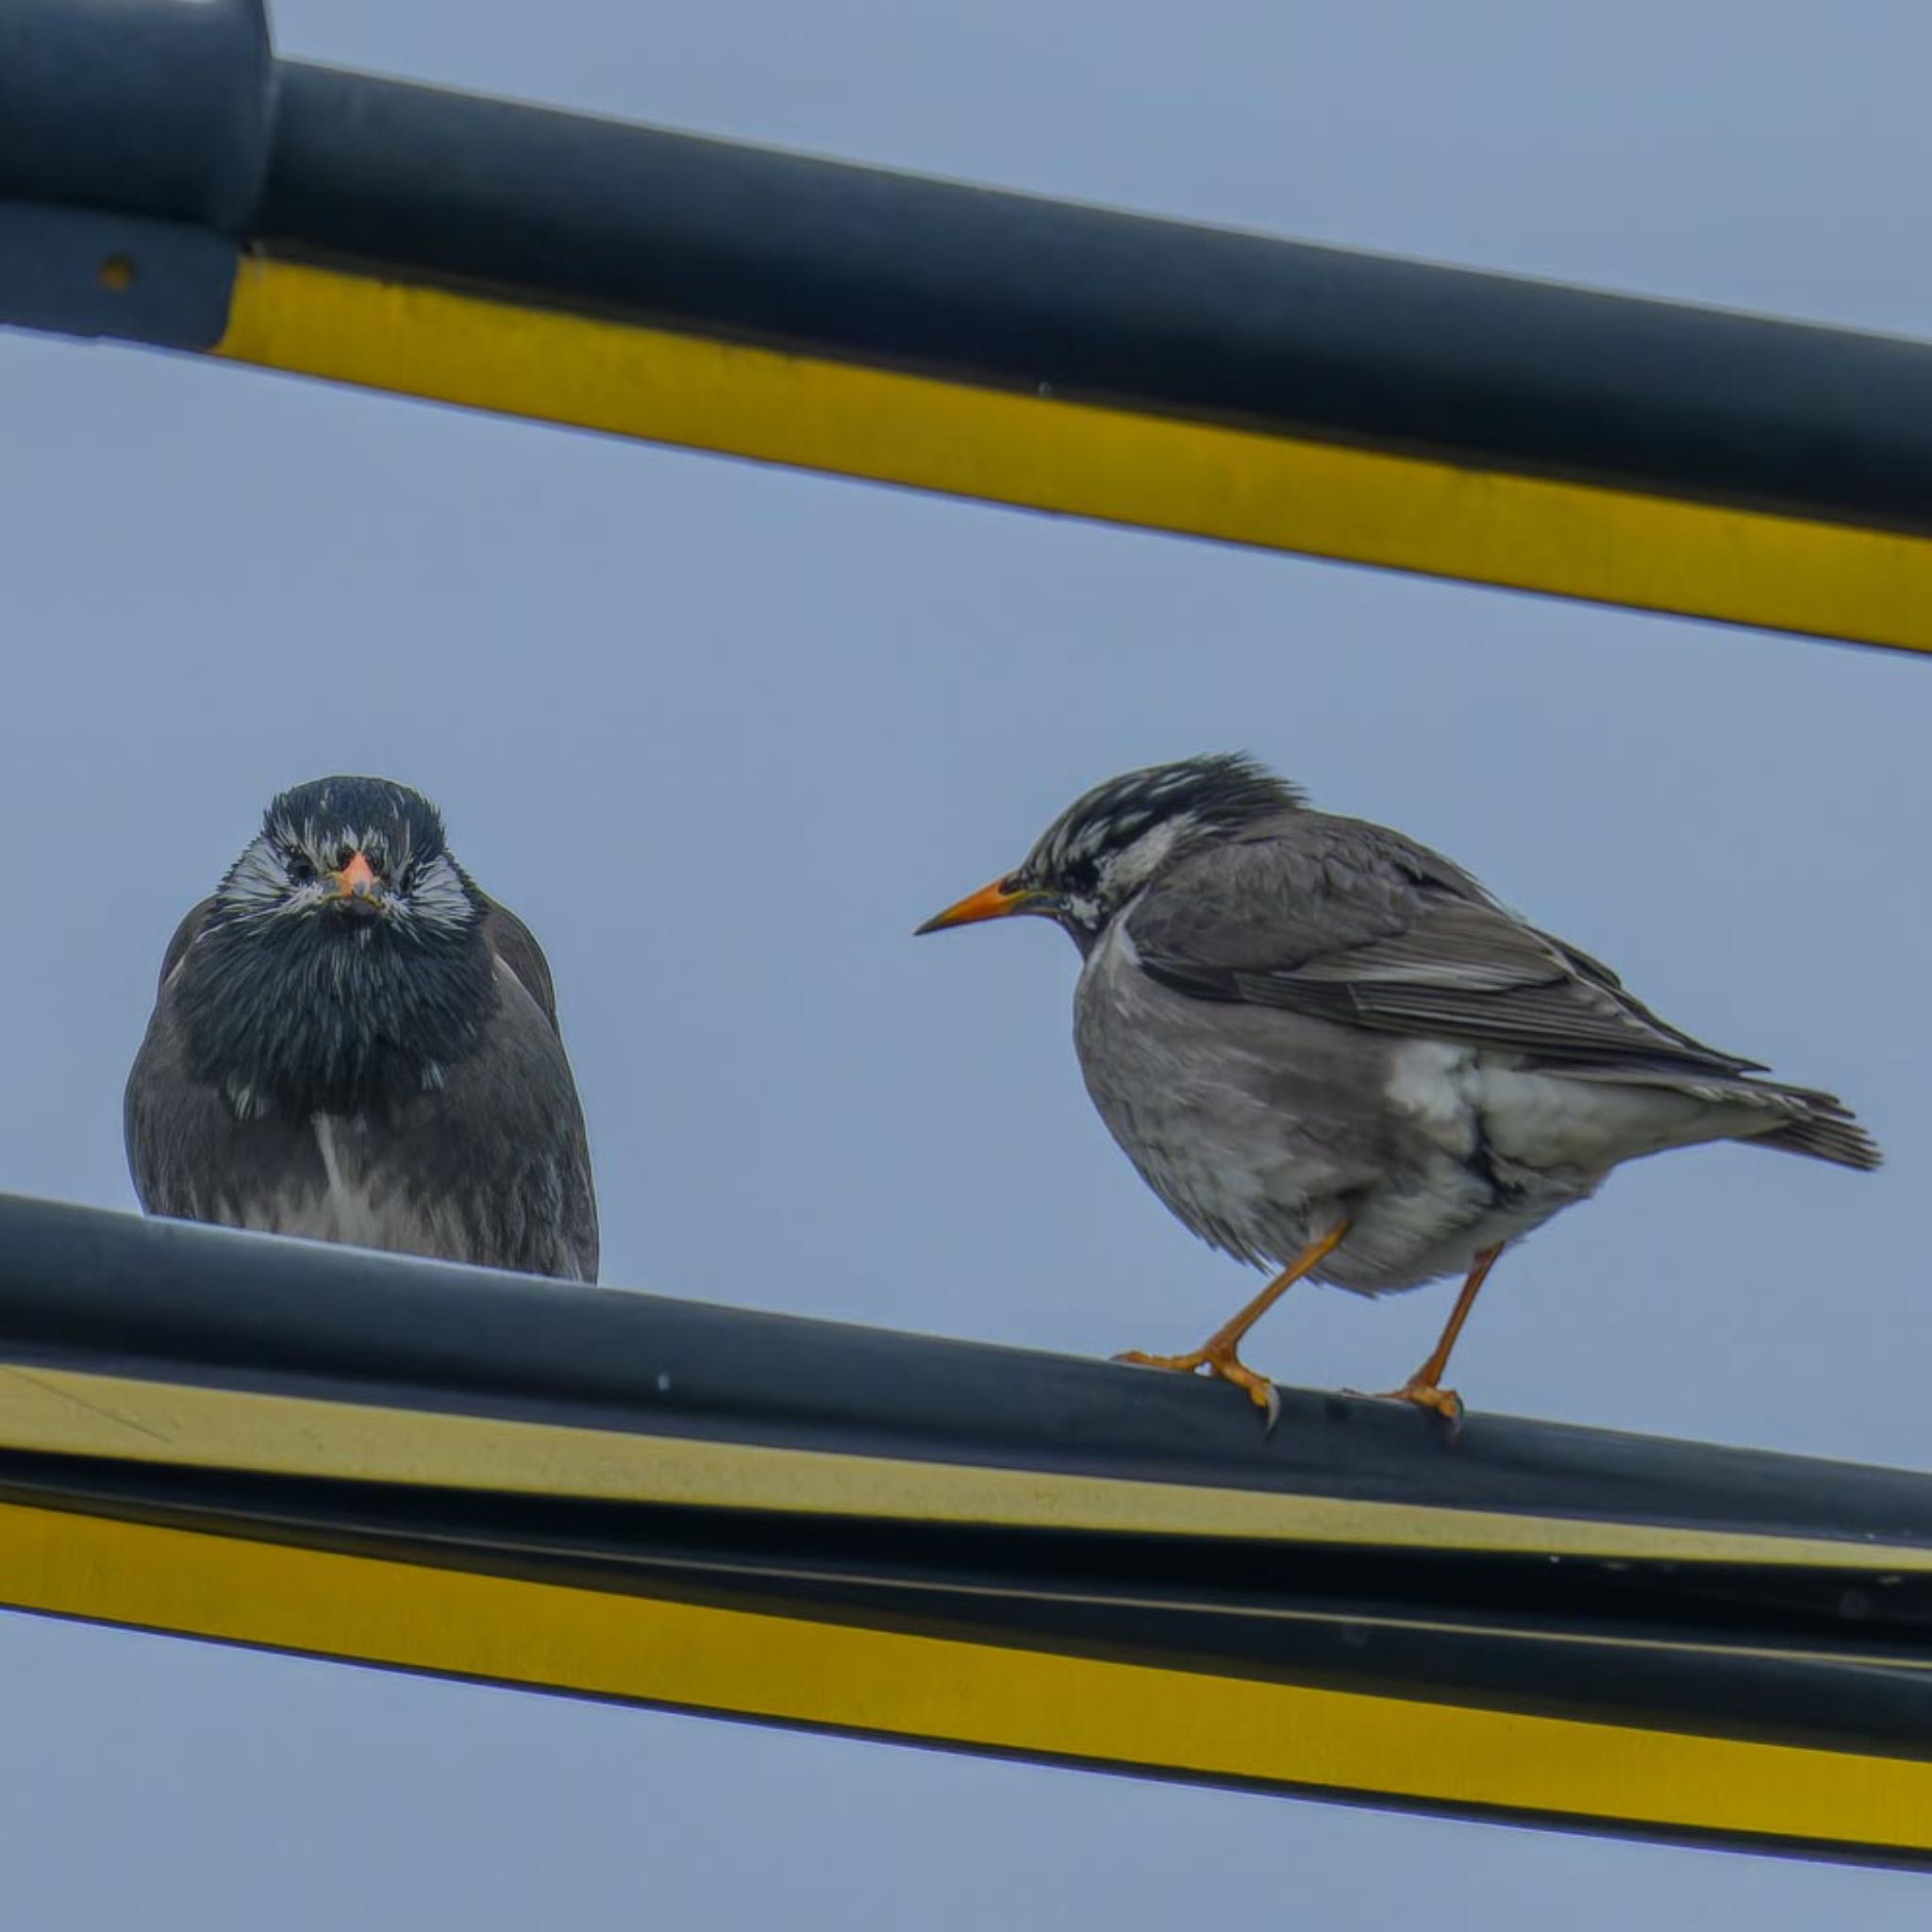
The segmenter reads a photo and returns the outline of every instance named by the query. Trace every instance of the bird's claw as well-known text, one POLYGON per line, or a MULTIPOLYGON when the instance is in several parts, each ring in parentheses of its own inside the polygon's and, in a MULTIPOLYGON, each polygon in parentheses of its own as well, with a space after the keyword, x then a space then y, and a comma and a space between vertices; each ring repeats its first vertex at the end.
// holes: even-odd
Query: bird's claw
POLYGON ((1121 1352, 1110 1357, 1116 1363, 1162 1369, 1181 1373, 1191 1373, 1208 1364, 1211 1357, 1206 1349, 1176 1356, 1160 1356, 1135 1350, 1121 1352))
POLYGON ((1436 1414, 1443 1420, 1453 1436, 1459 1431, 1465 1413, 1464 1404, 1457 1391, 1414 1376, 1399 1390, 1380 1391, 1376 1399, 1405 1401, 1436 1414))
POLYGON ((1281 1406, 1279 1393, 1273 1382, 1241 1361, 1232 1347, 1220 1348, 1212 1345, 1180 1356, 1157 1356, 1139 1351, 1126 1351, 1113 1357, 1114 1362, 1192 1374, 1205 1366, 1215 1378, 1227 1380, 1244 1391, 1264 1415, 1264 1437, 1271 1433, 1278 1421, 1281 1406))
POLYGON ((1279 1422, 1281 1410, 1281 1400, 1278 1389, 1269 1380, 1261 1377, 1262 1387, 1260 1392, 1250 1387, 1249 1392, 1263 1411, 1263 1440, 1267 1439, 1279 1422))

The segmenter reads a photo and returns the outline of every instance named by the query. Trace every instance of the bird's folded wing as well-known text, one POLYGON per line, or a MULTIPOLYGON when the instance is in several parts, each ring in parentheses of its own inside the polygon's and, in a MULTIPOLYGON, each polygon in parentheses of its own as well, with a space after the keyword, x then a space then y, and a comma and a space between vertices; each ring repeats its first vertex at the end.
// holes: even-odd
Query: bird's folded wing
POLYGON ((467 1201, 475 1239, 472 1257, 534 1274, 594 1282, 598 1269, 598 1217, 585 1125, 569 1062, 558 1036, 555 1018, 499 951, 500 970, 511 975, 497 1009, 477 1048, 445 1069, 442 1087, 392 1114, 385 1126, 392 1141, 388 1159, 398 1171, 423 1177, 426 1196, 443 1194, 467 1201))
POLYGON ((546 958, 531 931, 519 917, 495 901, 485 899, 484 934, 486 944, 521 984, 556 1032, 559 1031, 554 984, 546 958))
POLYGON ((1664 1023, 1626 992, 1608 968, 1512 916, 1451 862, 1385 828, 1308 813, 1280 822, 1277 832, 1218 848, 1178 870, 1132 908, 1128 928, 1144 971, 1168 987, 1196 998, 1273 1007, 1365 1027, 1459 1040, 1517 1051, 1541 1063, 1736 1074, 1762 1071, 1759 1064, 1714 1050, 1664 1023))
POLYGON ((158 978, 158 992, 164 991, 177 968, 181 965, 192 946, 200 935, 216 903, 212 895, 197 903, 183 918, 170 940, 158 978))

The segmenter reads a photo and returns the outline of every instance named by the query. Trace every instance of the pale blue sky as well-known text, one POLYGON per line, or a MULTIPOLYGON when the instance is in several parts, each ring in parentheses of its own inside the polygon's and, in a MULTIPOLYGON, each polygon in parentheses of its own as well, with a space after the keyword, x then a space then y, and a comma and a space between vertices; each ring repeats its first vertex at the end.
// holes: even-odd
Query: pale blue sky
MULTIPOLYGON (((1339 808, 1388 820, 1450 851, 1541 922, 1607 958, 1676 1022, 1856 1101, 1893 1161, 1872 1180, 1734 1148, 1672 1157, 1626 1174, 1499 1271, 1457 1357, 1464 1394, 1490 1409, 1897 1463, 1924 1464, 1925 862, 1932 666, 1089 527, 644 449, 151 354, 0 336, 9 677, 0 714, 0 807, 21 883, 0 974, 0 1186, 126 1208, 118 1100, 172 922, 214 879, 278 786, 333 769, 378 770, 437 795, 472 870, 537 927, 553 963, 598 1155, 610 1282, 1088 1353, 1191 1345, 1252 1286, 1163 1216, 1089 1113, 1067 1039, 1073 953, 1043 925, 912 944, 913 923, 1008 863, 1075 789, 1127 764, 1246 745, 1339 808)), ((0 1618, 7 1922, 39 1932, 545 1926, 1165 1927, 1211 1908, 1339 1928, 1670 1924, 1921 1926, 1923 1880, 1161 1787, 567 1703, 0 1618)), ((1363 4, 824 4, 282 0, 282 51, 715 133, 1302 237, 1908 333, 1932 330, 1932 268, 1923 245, 1932 25, 1922 6, 1363 4)), ((1385 1304, 1292 1296, 1250 1351, 1286 1379, 1382 1387, 1415 1365, 1447 1307, 1441 1288, 1385 1304)))

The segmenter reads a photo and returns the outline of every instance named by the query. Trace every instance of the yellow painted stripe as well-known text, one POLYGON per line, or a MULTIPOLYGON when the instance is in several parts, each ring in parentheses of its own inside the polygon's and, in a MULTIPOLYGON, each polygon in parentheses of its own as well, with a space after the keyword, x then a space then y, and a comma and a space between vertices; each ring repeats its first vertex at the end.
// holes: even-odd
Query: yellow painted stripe
POLYGON ((0 1364, 0 1448, 275 1474, 786 1513, 857 1515, 958 1524, 1631 1559, 1815 1565, 1888 1573, 1932 1573, 1932 1548, 1484 1511, 881 1457, 403 1409, 0 1364))
POLYGON ((260 258, 242 261, 220 356, 272 368, 636 438, 1085 517, 1449 577, 1897 647, 1932 651, 1932 541, 1384 454, 952 383, 260 258))
POLYGON ((1295 1783, 1447 1805, 1499 1806, 1649 1826, 1808 1839, 1892 1851, 1932 1850, 1932 1765, 1234 1679, 644 1599, 0 1505, 0 1601, 18 1607, 504 1682, 1180 1774, 1295 1783))

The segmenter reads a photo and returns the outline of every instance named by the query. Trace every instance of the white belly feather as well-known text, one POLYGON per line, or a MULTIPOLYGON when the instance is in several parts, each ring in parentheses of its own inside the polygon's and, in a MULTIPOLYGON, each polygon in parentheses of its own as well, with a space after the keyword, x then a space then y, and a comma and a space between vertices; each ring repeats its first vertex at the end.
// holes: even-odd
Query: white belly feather
POLYGON ((291 1186, 242 1205, 232 1219, 239 1224, 268 1232, 408 1254, 458 1257, 469 1253, 469 1244, 453 1217, 445 1211, 425 1213, 368 1163, 358 1147, 354 1129, 337 1116, 318 1112, 309 1120, 323 1171, 322 1186, 291 1186))

